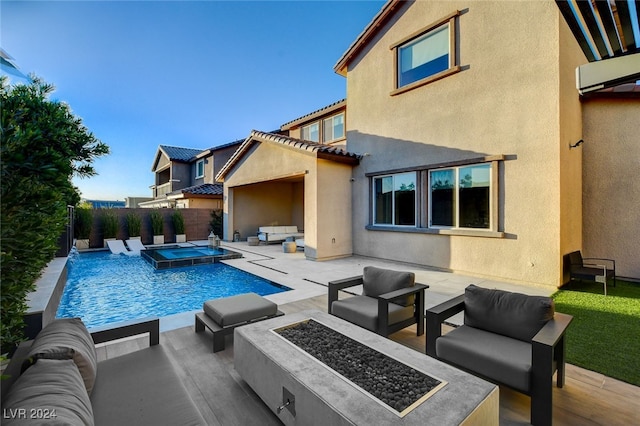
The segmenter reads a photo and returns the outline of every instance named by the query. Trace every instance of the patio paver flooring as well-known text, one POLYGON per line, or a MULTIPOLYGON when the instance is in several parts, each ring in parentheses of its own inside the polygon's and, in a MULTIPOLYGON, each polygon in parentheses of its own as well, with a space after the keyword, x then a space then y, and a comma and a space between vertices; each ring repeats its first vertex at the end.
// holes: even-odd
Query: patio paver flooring
MULTIPOLYGON (((229 248, 241 251, 245 257, 227 263, 287 286, 295 290, 267 297, 277 303, 282 311, 288 314, 309 309, 327 310, 326 283, 331 280, 360 274, 364 266, 369 265, 415 271, 417 281, 430 285, 427 297, 427 307, 461 293, 468 284, 473 283, 483 286, 540 295, 551 295, 553 288, 528 286, 432 270, 418 266, 357 256, 322 262, 307 261, 301 251, 293 254, 283 253, 280 245, 250 247, 241 242, 223 244, 229 248)), ((214 354, 211 350, 211 333, 194 333, 193 312, 171 319, 165 319, 161 339, 192 398, 210 425, 281 425, 278 419, 233 369, 233 343, 228 341, 225 350, 214 354)), ((554 425, 627 425, 640 423, 640 388, 572 365, 568 365, 565 388, 553 388, 554 425)), ((529 425, 530 398, 507 388, 500 387, 500 425, 529 425)), ((98 347, 98 355, 100 359, 113 357, 146 346, 145 338, 126 340, 98 347)), ((424 353, 426 336, 416 337, 414 326, 391 335, 393 340, 424 353)))

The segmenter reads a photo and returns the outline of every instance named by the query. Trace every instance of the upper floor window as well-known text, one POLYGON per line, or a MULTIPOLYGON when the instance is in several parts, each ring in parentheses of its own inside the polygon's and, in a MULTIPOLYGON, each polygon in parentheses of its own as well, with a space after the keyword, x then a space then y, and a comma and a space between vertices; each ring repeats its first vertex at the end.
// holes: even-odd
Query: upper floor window
POLYGON ((323 142, 329 142, 345 137, 344 112, 330 117, 323 120, 323 136, 322 138, 323 142))
POLYGON ((429 171, 430 194, 430 227, 475 228, 489 229, 491 225, 491 164, 479 164, 473 165, 433 170, 429 171))
POLYGON ((394 95, 434 81, 459 71, 460 67, 456 63, 455 19, 460 13, 456 12, 394 44, 390 47, 395 50, 396 72, 396 86, 391 95, 394 95))
POLYGON ((302 127, 301 132, 301 139, 314 142, 319 142, 319 122, 315 122, 308 125, 302 127))
POLYGON ((449 25, 446 24, 420 37, 416 40, 399 47, 398 52, 398 87, 404 86, 448 69, 449 65, 450 46, 449 45, 449 25))
POLYGON ((198 160, 196 163, 196 179, 204 177, 204 168, 205 162, 203 158, 202 160, 198 160))
POLYGON ((374 224, 404 226, 416 226, 416 172, 410 172, 379 177, 374 178, 374 224))

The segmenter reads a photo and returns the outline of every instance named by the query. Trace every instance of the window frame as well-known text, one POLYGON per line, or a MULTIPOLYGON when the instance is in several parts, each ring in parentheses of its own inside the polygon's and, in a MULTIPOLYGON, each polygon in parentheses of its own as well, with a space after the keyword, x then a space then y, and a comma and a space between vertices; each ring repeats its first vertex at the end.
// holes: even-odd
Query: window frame
POLYGON ((313 142, 320 143, 321 135, 321 120, 317 120, 315 121, 307 124, 303 126, 301 126, 300 135, 300 139, 313 142), (310 130, 313 125, 317 126, 317 130, 316 131, 318 136, 318 140, 314 140, 310 138, 311 132, 310 130), (304 135, 305 129, 309 129, 309 138, 305 138, 304 135))
POLYGON ((205 159, 201 159, 196 161, 195 170, 195 179, 197 179, 204 178, 205 174, 205 159), (200 173, 200 168, 202 169, 200 173))
POLYGON ((345 115, 344 111, 322 119, 322 136, 321 134, 322 143, 329 143, 346 138, 346 124, 345 115), (342 116, 342 123, 343 131, 341 136, 336 137, 335 132, 335 119, 340 116, 342 116), (331 134, 328 139, 325 130, 325 122, 331 120, 331 134))
POLYGON ((468 164, 456 166, 429 169, 427 172, 427 195, 428 199, 427 203, 428 225, 429 229, 449 229, 472 230, 490 230, 494 229, 494 204, 492 201, 494 198, 494 186, 497 184, 494 181, 494 165, 491 163, 484 163, 468 164), (460 188, 460 170, 466 168, 475 166, 484 166, 489 168, 489 181, 488 212, 489 226, 485 228, 483 227, 470 227, 460 226, 460 188), (441 171, 445 171, 450 170, 454 171, 454 175, 453 180, 454 184, 453 191, 453 225, 433 225, 433 208, 434 204, 432 199, 433 193, 431 180, 432 172, 441 171))
POLYGON ((503 164, 508 158, 504 155, 500 154, 447 162, 410 167, 391 170, 383 170, 376 172, 370 172, 364 173, 369 183, 369 219, 365 229, 373 231, 389 231, 428 234, 451 235, 491 238, 505 238, 506 234, 502 228, 502 220, 500 216, 504 213, 500 207, 502 195, 500 188, 502 184, 500 176, 505 172, 503 164), (489 228, 430 227, 431 206, 430 195, 431 190, 429 176, 431 171, 448 168, 458 167, 462 168, 482 164, 490 163, 489 224, 489 228), (375 223, 375 178, 404 173, 407 172, 416 172, 416 207, 415 226, 398 226, 387 224, 375 223))
POLYGON ((372 222, 374 226, 387 226, 397 228, 415 228, 418 224, 418 202, 419 180, 419 176, 417 172, 407 171, 408 172, 393 173, 374 176, 372 179, 372 222), (397 219, 396 217, 395 176, 406 175, 410 174, 413 173, 414 177, 415 186, 413 190, 414 192, 414 210, 413 214, 414 218, 414 223, 405 225, 399 224, 396 223, 397 219), (376 192, 376 179, 381 179, 388 178, 392 177, 392 193, 391 197, 392 203, 391 207, 392 223, 379 223, 375 221, 377 220, 376 213, 377 209, 376 192))
POLYGON ((441 19, 436 21, 412 34, 395 43, 390 46, 394 58, 393 89, 389 95, 394 96, 436 81, 461 71, 461 67, 458 63, 458 49, 456 24, 457 18, 461 13, 458 9, 456 11, 441 19), (399 87, 400 78, 399 71, 399 56, 402 48, 415 42, 419 39, 437 31, 444 25, 448 25, 449 37, 449 61, 447 69, 420 79, 399 87))

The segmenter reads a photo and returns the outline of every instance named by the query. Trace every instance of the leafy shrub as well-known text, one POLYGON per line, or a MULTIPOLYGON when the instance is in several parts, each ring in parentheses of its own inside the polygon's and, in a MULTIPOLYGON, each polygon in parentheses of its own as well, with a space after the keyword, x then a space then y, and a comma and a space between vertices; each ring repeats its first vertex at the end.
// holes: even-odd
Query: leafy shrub
POLYGON ((93 221, 93 210, 88 208, 83 208, 79 207, 75 209, 75 218, 74 222, 75 228, 75 238, 80 239, 89 239, 92 227, 93 221))
POLYGON ((157 210, 153 210, 150 214, 150 218, 153 235, 158 236, 164 234, 164 219, 162 214, 157 210))
POLYGON ((0 109, 2 141, 0 145, 1 169, 0 184, 0 227, 2 246, 0 253, 0 353, 11 352, 18 342, 24 339, 24 314, 27 308, 26 300, 29 292, 35 288, 35 282, 58 250, 58 240, 67 224, 67 205, 77 205, 81 197, 72 182, 73 176, 88 177, 96 174, 92 164, 95 158, 109 153, 109 148, 93 136, 84 126, 81 120, 73 115, 68 105, 48 99, 54 88, 32 75, 32 84, 8 86, 6 77, 0 77, 0 109))
POLYGON ((102 222, 103 238, 107 239, 110 238, 116 238, 118 226, 118 217, 115 212, 110 209, 105 209, 102 213, 102 218, 101 216, 102 222))
POLYGON ((184 218, 182 214, 179 210, 176 210, 172 215, 172 219, 174 227, 175 234, 184 234, 185 232, 184 218))
POLYGON ((141 218, 136 212, 131 212, 127 214, 126 218, 129 237, 139 237, 141 234, 141 218))

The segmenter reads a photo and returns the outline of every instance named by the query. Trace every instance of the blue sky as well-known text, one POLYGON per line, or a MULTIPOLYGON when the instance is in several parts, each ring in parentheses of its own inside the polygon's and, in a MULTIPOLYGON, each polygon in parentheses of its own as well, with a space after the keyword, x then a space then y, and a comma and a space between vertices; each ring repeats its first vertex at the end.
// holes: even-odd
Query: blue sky
POLYGON ((162 144, 204 149, 246 137, 252 129, 270 131, 291 120, 346 97, 346 80, 333 72, 333 66, 383 5, 383 1, 71 1, 1 1, 1 46, 24 73, 34 73, 57 87, 52 99, 66 102, 94 135, 110 146, 112 153, 95 163, 99 176, 74 181, 85 198, 122 200, 127 196, 150 196, 153 179, 151 168, 158 145, 162 144))

